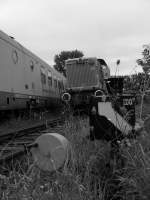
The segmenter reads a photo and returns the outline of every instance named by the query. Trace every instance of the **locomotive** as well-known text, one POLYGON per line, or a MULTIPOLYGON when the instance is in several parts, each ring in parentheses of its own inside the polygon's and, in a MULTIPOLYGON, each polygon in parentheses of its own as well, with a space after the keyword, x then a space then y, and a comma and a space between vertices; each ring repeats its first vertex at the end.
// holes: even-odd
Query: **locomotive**
POLYGON ((105 61, 105 60, 93 57, 85 58, 87 57, 83 57, 81 58, 69 59, 65 61, 66 73, 67 76, 66 91, 62 96, 63 101, 69 101, 70 103, 74 108, 79 107, 84 107, 88 105, 90 100, 91 95, 93 95, 97 96, 101 95, 101 91, 106 92, 106 85, 105 80, 109 78, 110 76, 110 70, 108 66, 105 61))
POLYGON ((44 107, 53 106, 60 102, 61 98, 61 94, 65 87, 65 83, 66 81, 63 75, 59 73, 51 67, 48 64, 24 47, 13 38, 4 33, 5 32, 0 31, 0 111, 4 111, 24 109, 28 108, 32 106, 39 108, 44 107))

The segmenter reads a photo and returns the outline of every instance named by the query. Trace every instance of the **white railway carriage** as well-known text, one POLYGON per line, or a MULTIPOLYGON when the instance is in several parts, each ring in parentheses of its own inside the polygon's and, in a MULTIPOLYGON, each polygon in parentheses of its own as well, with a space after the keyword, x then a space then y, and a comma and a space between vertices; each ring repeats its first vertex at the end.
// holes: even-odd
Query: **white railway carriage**
POLYGON ((4 110, 19 109, 25 108, 31 105, 31 103, 39 107, 43 106, 47 106, 55 104, 60 100, 60 96, 64 88, 65 82, 65 78, 59 73, 38 57, 25 48, 13 39, 1 31, 0 32, 0 110, 4 110))

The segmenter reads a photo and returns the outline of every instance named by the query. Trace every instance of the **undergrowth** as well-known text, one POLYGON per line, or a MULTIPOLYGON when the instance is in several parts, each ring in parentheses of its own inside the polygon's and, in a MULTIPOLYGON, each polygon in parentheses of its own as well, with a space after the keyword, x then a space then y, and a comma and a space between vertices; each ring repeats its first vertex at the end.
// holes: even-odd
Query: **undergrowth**
POLYGON ((70 117, 64 126, 64 136, 71 142, 71 151, 68 164, 63 167, 59 170, 52 173, 48 172, 44 172, 37 168, 33 163, 30 154, 26 157, 23 164, 18 163, 17 167, 14 166, 10 171, 9 176, 1 175, 0 178, 0 199, 34 200, 109 200, 114 200, 118 199, 129 200, 150 200, 150 151, 149 149, 150 139, 149 135, 144 132, 137 140, 132 140, 130 147, 121 146, 121 157, 119 161, 110 159, 110 144, 105 142, 97 141, 90 141, 84 137, 89 133, 88 119, 75 117, 70 117), (124 162, 124 165, 119 164, 122 158, 124 162), (25 164, 28 167, 24 167, 25 164))

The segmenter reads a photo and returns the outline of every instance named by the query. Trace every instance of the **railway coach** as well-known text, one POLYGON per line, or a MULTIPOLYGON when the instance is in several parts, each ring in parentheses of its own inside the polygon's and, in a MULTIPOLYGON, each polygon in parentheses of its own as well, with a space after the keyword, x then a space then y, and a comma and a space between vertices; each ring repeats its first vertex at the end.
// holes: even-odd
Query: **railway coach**
POLYGON ((10 37, 6 34, 0 30, 0 111, 9 110, 15 110, 29 108, 31 105, 37 107, 53 106, 59 103, 61 94, 64 89, 65 85, 65 78, 59 73, 38 57, 32 53, 20 44, 16 42, 14 38, 10 37))

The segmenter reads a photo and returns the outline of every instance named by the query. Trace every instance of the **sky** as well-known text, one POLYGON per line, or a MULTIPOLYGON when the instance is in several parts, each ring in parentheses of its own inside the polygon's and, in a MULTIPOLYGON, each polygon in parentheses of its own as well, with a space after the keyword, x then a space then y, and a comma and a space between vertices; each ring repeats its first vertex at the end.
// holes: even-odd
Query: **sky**
POLYGON ((20 43, 49 64, 54 64, 54 56, 65 50, 74 50, 76 49, 82 51, 86 57, 96 57, 105 59, 109 66, 112 74, 122 75, 126 74, 130 75, 137 72, 142 71, 142 68, 136 64, 136 60, 142 57, 141 53, 142 51, 142 45, 150 43, 150 27, 149 23, 150 17, 150 0, 0 0, 0 30, 13 37, 20 43), (116 61, 120 58, 120 65, 116 68, 116 61))

